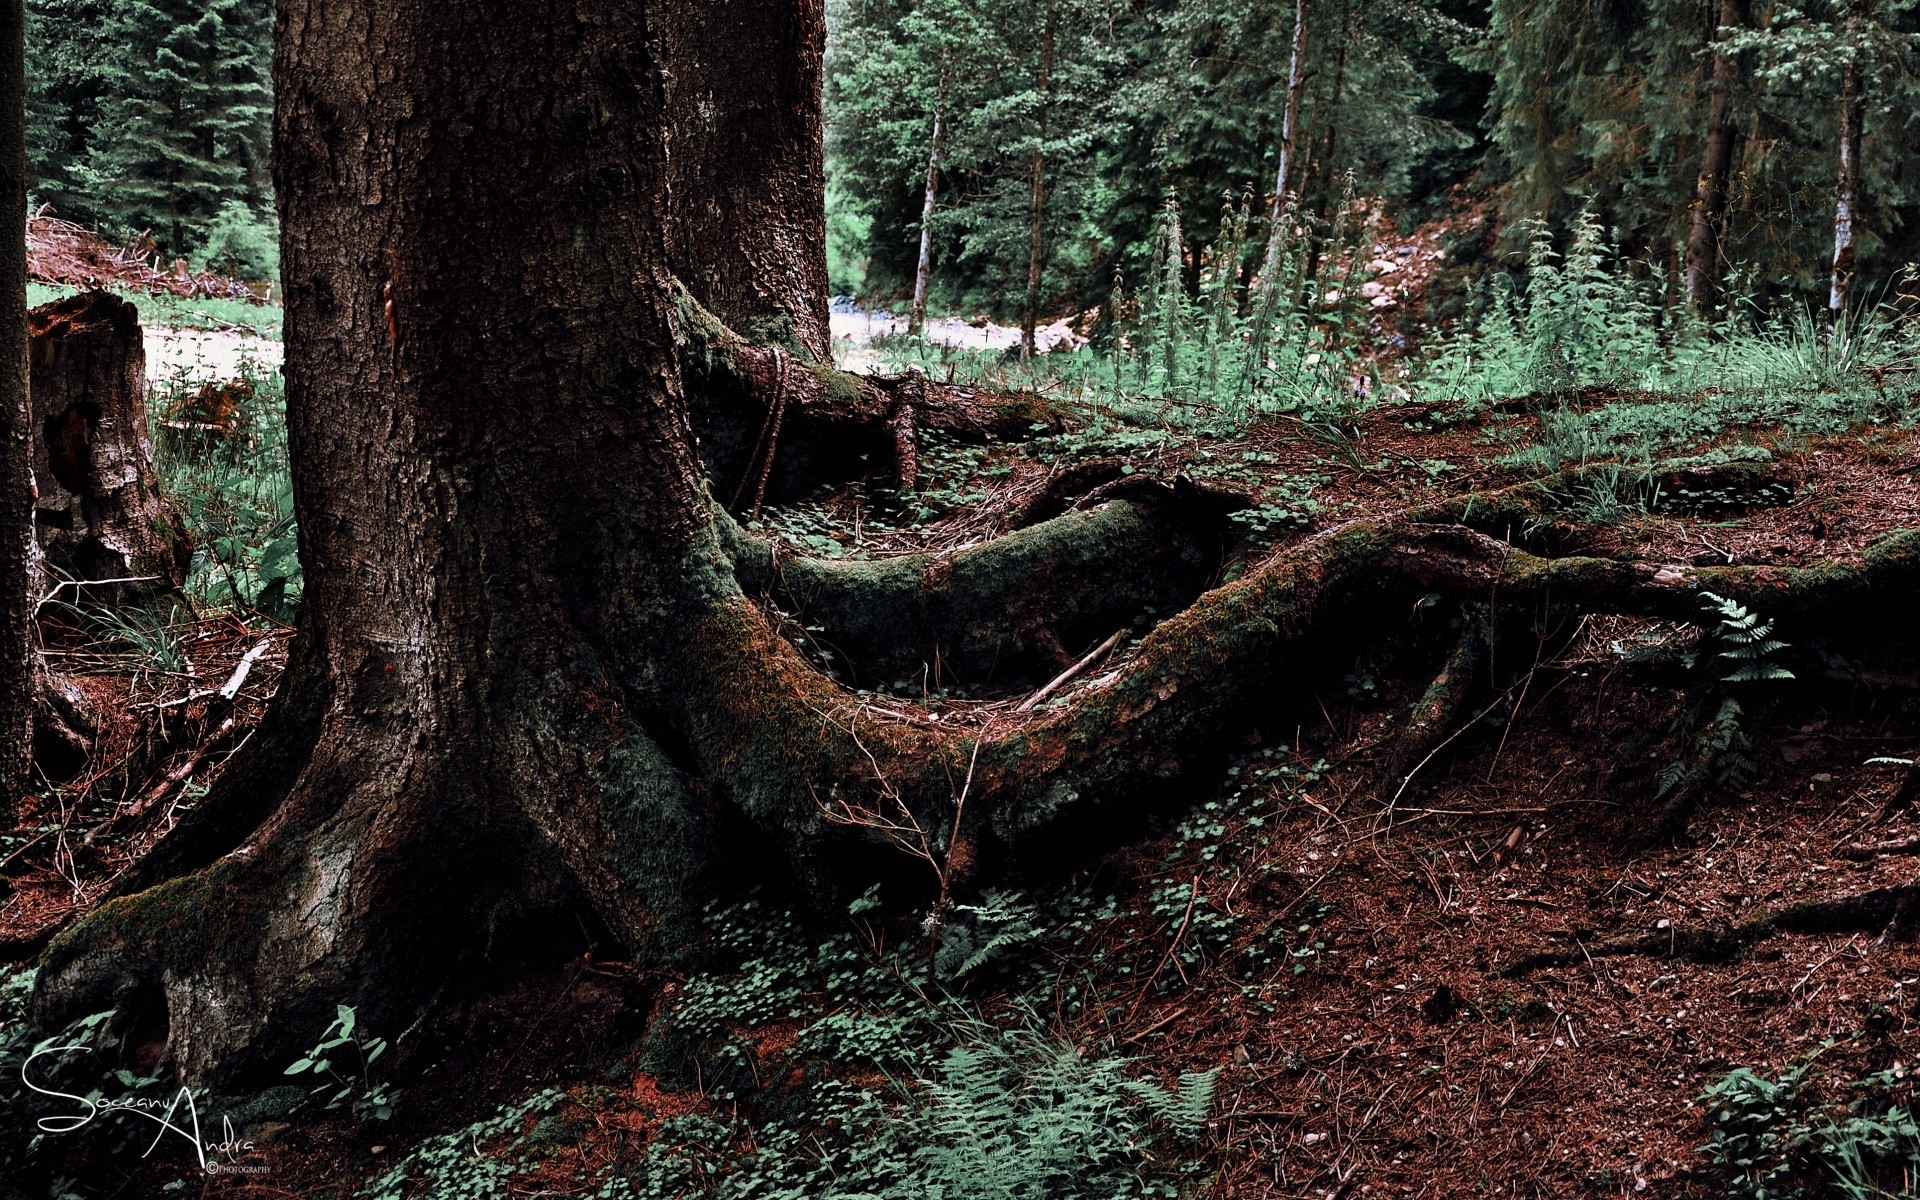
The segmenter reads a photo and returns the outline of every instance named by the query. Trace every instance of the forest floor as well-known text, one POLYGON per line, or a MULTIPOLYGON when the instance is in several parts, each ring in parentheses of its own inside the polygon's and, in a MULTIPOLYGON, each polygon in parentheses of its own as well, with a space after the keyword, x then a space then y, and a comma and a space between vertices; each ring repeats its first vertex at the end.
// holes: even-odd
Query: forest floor
MULTIPOLYGON (((1677 835, 1648 840, 1662 770, 1681 757, 1692 703, 1671 665, 1702 640, 1697 625, 1562 614, 1547 606, 1530 613, 1532 645, 1493 668, 1487 693, 1404 783, 1382 777, 1389 746, 1437 665, 1430 638, 1391 636, 1357 653, 1342 680, 1275 680, 1293 698, 1204 772, 1191 774, 1131 838, 1090 834, 1084 859, 1064 874, 1022 939, 1039 961, 997 961, 953 985, 983 1011, 1041 1011, 1054 1034, 1129 1057, 1154 1077, 1220 1070, 1191 1196, 1231 1197, 1725 1196, 1729 1180, 1699 1152, 1711 1132, 1703 1091, 1738 1066, 1770 1079, 1811 1060, 1800 1110, 1859 1094, 1857 1079, 1900 1093, 1920 1051, 1920 959, 1901 905, 1822 932, 1775 932, 1743 944, 1701 945, 1799 902, 1920 885, 1920 816, 1892 803, 1904 771, 1883 761, 1920 747, 1920 668, 1783 630, 1794 675, 1753 692, 1743 728, 1752 768, 1708 795, 1677 835)), ((182 1153, 98 1164, 84 1194, 152 1195, 184 1179, 191 1194, 345 1197, 433 1135, 463 1135, 457 1159, 500 1163, 502 1195, 586 1195, 639 1164, 692 1116, 731 1122, 733 1153, 752 1157, 753 1123, 812 1069, 792 1017, 728 1024, 760 1087, 732 1092, 659 1069, 646 1033, 694 981, 637 973, 581 930, 480 981, 434 1020, 394 1071, 404 1099, 391 1123, 311 1110, 250 1125, 266 1175, 203 1176, 182 1153), (532 1096, 548 1098, 494 1126, 463 1125, 532 1096)), ((859 481, 766 512, 760 528, 801 554, 872 557, 981 543, 1065 469, 1097 462, 1130 475, 1204 480, 1247 497, 1223 578, 1335 525, 1538 477, 1519 452, 1550 439, 1553 413, 1614 411, 1649 398, 1585 392, 1463 416, 1416 403, 1382 406, 1340 426, 1277 417, 1230 430, 1095 416, 1073 431, 1018 444, 931 443, 916 494, 859 481)), ((263 712, 289 631, 209 614, 185 647, 189 668, 161 672, 70 645, 65 666, 111 720, 91 768, 28 815, 1 855, 0 944, 22 963, 178 817, 263 712), (207 695, 262 645, 236 705, 207 695)), ((1688 564, 1813 564, 1855 557, 1891 530, 1920 527, 1920 437, 1871 420, 1839 435, 1744 423, 1690 437, 1596 490, 1566 494, 1555 537, 1586 554, 1688 564), (1763 463, 1762 482, 1735 494, 1688 487, 1689 471, 1718 461, 1763 463)), ((1032 685, 930 678, 864 684, 872 706, 987 724, 1031 697, 1032 685)), ((1103 684, 1157 617, 1149 612, 1106 658, 1046 702, 1062 705, 1103 684)), ((416 1155, 396 1179, 430 1180, 454 1169, 416 1155)), ((381 1195, 439 1195, 420 1182, 381 1195)))

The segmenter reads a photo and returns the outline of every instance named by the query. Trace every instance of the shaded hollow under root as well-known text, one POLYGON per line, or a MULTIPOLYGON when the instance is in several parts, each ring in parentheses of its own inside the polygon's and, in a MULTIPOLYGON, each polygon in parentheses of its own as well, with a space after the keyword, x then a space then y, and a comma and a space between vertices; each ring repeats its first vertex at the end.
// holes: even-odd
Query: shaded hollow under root
POLYGON ((1393 741, 1382 767, 1380 788, 1385 805, 1391 810, 1410 784, 1415 774, 1443 749, 1445 744, 1461 732, 1460 723, 1489 657, 1491 630, 1487 606, 1476 602, 1462 606, 1459 634, 1442 667, 1412 709, 1402 733, 1393 741))

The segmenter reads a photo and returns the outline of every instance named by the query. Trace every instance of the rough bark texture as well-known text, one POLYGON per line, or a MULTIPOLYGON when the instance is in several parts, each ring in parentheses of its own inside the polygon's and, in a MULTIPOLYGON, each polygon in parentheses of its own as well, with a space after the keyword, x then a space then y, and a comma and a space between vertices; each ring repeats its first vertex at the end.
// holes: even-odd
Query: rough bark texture
POLYGON ((33 470, 37 496, 33 524, 45 565, 62 576, 80 580, 146 580, 85 590, 92 600, 180 586, 192 550, 184 529, 161 494, 148 433, 144 347, 135 306, 106 292, 95 291, 54 301, 29 313, 33 470))
POLYGON ((674 272, 702 304, 731 326, 759 340, 779 341, 805 351, 816 363, 831 364, 825 241, 825 185, 821 106, 824 18, 821 0, 711 0, 697 4, 661 5, 649 17, 664 50, 664 94, 668 123, 669 259, 674 272))
MULTIPOLYGON (((0 240, 0 818, 10 819, 29 782, 29 759, 32 733, 35 657, 32 518, 33 492, 30 424, 28 410, 25 333, 26 252, 23 236, 0 240)), ((24 228, 26 197, 24 134, 23 0, 0 0, 0 224, 24 228)))
MULTIPOLYGON (((1689 305, 1696 314, 1704 315, 1711 310, 1719 273, 1721 228, 1724 222, 1728 177, 1739 135, 1732 121, 1730 98, 1738 76, 1732 55, 1718 48, 1713 55, 1711 87, 1703 146, 1686 251, 1686 289, 1689 305)), ((1720 0, 1718 27, 1722 30, 1742 30, 1749 24, 1749 7, 1746 0, 1720 0)), ((1725 35, 1716 32, 1716 43, 1725 35)))

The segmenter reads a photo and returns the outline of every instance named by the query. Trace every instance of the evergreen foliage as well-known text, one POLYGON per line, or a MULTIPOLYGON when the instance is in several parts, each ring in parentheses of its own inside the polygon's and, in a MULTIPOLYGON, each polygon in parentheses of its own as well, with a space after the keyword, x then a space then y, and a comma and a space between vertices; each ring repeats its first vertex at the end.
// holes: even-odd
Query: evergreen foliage
POLYGON ((30 169, 36 196, 74 219, 90 221, 123 238, 149 232, 163 255, 231 263, 248 273, 271 269, 271 259, 260 250, 272 201, 265 159, 271 110, 270 66, 273 14, 268 0, 37 0, 29 6, 30 169))

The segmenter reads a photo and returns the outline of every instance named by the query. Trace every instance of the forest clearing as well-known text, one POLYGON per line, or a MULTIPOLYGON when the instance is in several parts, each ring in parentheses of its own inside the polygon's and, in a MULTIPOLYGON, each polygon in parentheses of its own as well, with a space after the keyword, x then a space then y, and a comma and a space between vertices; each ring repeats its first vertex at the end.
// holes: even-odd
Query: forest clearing
POLYGON ((0 675, 0 1196, 957 1200, 1919 1196, 1920 929, 1920 307, 1907 99, 1919 37, 1907 7, 1656 6, 1619 13, 1511 5, 942 0, 434 1, 41 0, 0 5, 0 161, 26 237, 0 257, 11 370, 1 376, 0 675))

